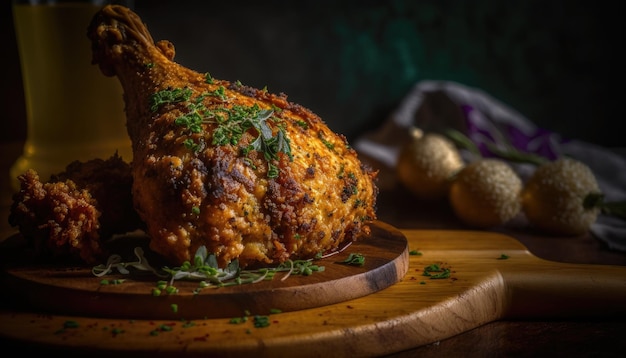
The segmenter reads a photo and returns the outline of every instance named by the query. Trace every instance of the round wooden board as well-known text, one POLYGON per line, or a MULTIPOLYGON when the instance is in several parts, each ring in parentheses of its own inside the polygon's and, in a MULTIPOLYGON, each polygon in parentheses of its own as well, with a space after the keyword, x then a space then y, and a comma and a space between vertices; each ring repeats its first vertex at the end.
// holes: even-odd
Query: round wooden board
POLYGON ((377 221, 372 227, 371 234, 353 243, 341 252, 329 257, 315 261, 317 265, 324 266, 324 270, 308 276, 291 275, 282 281, 283 273, 277 273, 272 280, 262 281, 258 283, 216 288, 206 288, 194 293, 199 286, 197 281, 175 281, 176 294, 155 296, 151 293, 159 278, 152 275, 139 277, 118 274, 106 276, 107 279, 126 279, 122 284, 101 285, 102 278, 95 277, 89 267, 10 265, 4 271, 4 279, 11 289, 12 298, 48 313, 98 317, 136 319, 191 319, 237 317, 247 312, 264 315, 276 310, 286 312, 318 307, 345 301, 375 293, 400 281, 408 270, 408 245, 405 235, 391 226, 377 221), (340 263, 351 253, 359 253, 366 258, 363 266, 348 265, 340 263))
MULTIPOLYGON (((139 357, 294 357, 368 357, 388 355, 442 340, 502 318, 527 319, 572 319, 601 317, 619 319, 626 316, 626 267, 567 264, 542 260, 534 256, 517 240, 497 233, 474 231, 403 230, 410 249, 417 253, 408 257, 409 265, 406 275, 399 282, 377 292, 347 301, 314 308, 273 314, 263 317, 269 325, 257 325, 256 312, 251 311, 247 321, 235 322, 228 318, 186 320, 182 319, 128 319, 56 314, 42 314, 41 310, 11 302, 0 302, 0 345, 8 349, 13 347, 22 353, 48 354, 53 351, 66 356, 108 357, 112 355, 139 357), (443 279, 431 279, 423 275, 424 269, 435 264, 450 269, 450 277, 443 279)), ((400 240, 393 229, 381 223, 373 236, 391 234, 390 242, 400 240)), ((14 290, 3 285, 2 298, 10 297, 14 290)))

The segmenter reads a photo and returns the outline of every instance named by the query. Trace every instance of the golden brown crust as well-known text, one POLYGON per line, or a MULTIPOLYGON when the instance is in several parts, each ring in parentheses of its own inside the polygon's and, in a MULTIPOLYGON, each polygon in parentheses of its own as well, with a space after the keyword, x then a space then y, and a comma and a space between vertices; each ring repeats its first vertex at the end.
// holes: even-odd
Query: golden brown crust
POLYGON ((99 218, 100 226, 99 232, 102 238, 106 239, 116 234, 120 234, 143 228, 143 223, 134 209, 131 195, 132 179, 130 164, 125 162, 117 153, 106 160, 98 158, 84 162, 76 161, 66 167, 65 171, 52 176, 49 182, 58 182, 70 180, 74 182, 78 188, 87 190, 96 201, 98 210, 102 213, 99 218))
POLYGON ((101 258, 103 253, 98 232, 100 211, 96 208, 96 202, 87 190, 77 188, 75 183, 70 180, 52 183, 42 183, 35 171, 29 170, 18 177, 21 184, 21 189, 14 197, 9 220, 11 226, 18 226, 22 234, 27 238, 34 248, 36 256, 50 256, 77 259, 92 263, 101 258))
POLYGON ((376 218, 375 208, 377 191, 375 184, 376 172, 362 165, 345 137, 331 131, 319 117, 304 107, 289 102, 284 94, 278 95, 227 81, 209 78, 172 61, 175 52, 172 44, 167 42, 154 44, 140 20, 126 8, 106 7, 94 18, 89 35, 94 45, 94 60, 106 74, 115 73, 125 90, 127 125, 133 145, 133 196, 136 209, 146 223, 151 240, 151 248, 176 265, 191 259, 199 246, 204 246, 217 256, 220 266, 238 258, 241 266, 278 263, 290 258, 311 258, 319 253, 336 249, 346 240, 354 240, 368 231, 367 225, 376 218), (283 134, 288 140, 290 151, 280 151, 269 157, 261 150, 248 150, 260 134, 256 128, 248 128, 234 142, 215 144, 221 125, 215 117, 205 118, 195 131, 179 123, 180 118, 197 112, 203 115, 208 112, 225 113, 243 109, 272 110, 266 122, 273 139, 283 134), (188 91, 189 96, 183 99, 154 104, 154 97, 167 91, 188 91), (271 166, 278 170, 279 176, 271 175, 271 166))
POLYGON ((16 227, 34 249, 36 256, 44 258, 48 256, 73 260, 89 263, 96 263, 106 259, 107 251, 105 242, 115 234, 121 234, 145 227, 133 207, 131 195, 132 178, 129 165, 115 155, 107 160, 97 159, 85 162, 73 162, 61 173, 52 176, 48 182, 42 182, 35 170, 29 170, 18 177, 21 186, 19 191, 14 195, 8 223, 16 227))

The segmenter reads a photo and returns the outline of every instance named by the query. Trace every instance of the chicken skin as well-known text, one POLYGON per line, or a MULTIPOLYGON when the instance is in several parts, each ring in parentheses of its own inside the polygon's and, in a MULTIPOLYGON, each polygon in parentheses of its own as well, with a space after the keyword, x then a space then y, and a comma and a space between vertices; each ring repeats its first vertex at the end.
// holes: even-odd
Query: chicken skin
POLYGON ((92 40, 93 63, 98 65, 105 76, 117 76, 123 88, 128 131, 133 145, 132 192, 135 208, 147 226, 151 249, 175 265, 191 259, 201 245, 215 255, 221 268, 236 259, 241 267, 281 263, 288 259, 308 259, 334 250, 369 233, 369 224, 376 219, 375 205, 378 192, 375 182, 377 172, 362 164, 344 136, 334 133, 318 116, 302 106, 289 102, 284 94, 277 95, 245 86, 240 83, 220 80, 184 67, 174 61, 175 49, 169 41, 154 42, 142 20, 126 7, 112 5, 105 7, 95 15, 88 29, 88 37, 92 40))
POLYGON ((110 253, 108 249, 109 239, 114 235, 142 229, 143 223, 135 211, 132 203, 131 188, 132 179, 130 166, 116 154, 106 160, 95 159, 85 162, 76 161, 69 164, 63 172, 54 175, 47 181, 41 179, 35 170, 30 169, 19 176, 20 190, 14 194, 9 217, 10 225, 17 227, 32 249, 35 258, 52 258, 93 264, 105 260, 110 253))

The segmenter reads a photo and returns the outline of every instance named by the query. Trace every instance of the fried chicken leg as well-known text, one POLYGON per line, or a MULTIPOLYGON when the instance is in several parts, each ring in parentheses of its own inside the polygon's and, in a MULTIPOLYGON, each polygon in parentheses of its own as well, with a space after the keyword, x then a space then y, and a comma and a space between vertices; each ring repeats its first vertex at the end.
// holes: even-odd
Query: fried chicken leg
POLYGON ((105 260, 109 254, 107 244, 111 236, 141 229, 144 226, 133 207, 131 193, 132 178, 129 164, 125 162, 117 154, 107 159, 95 159, 85 162, 76 161, 69 164, 64 172, 53 175, 49 180, 41 180, 37 172, 31 169, 18 177, 21 187, 14 195, 8 220, 11 225, 17 227, 34 251, 35 257, 62 259, 93 264, 105 260))
MULTIPOLYGON (((239 83, 219 80, 174 63, 175 48, 169 41, 154 42, 142 20, 133 11, 121 6, 107 6, 94 16, 87 35, 92 41, 93 63, 98 65, 105 76, 117 76, 124 90, 128 131, 133 145, 133 201, 136 209, 147 226, 151 248, 175 265, 192 259, 198 247, 204 246, 215 255, 221 267, 236 259, 241 267, 279 263, 289 259, 307 259, 332 250, 369 232, 369 223, 376 219, 375 207, 378 190, 375 184, 377 172, 362 164, 344 136, 335 133, 316 115, 302 106, 288 102, 286 94, 277 95, 245 86, 239 83)), ((215 57, 228 55, 215 49, 215 57)))

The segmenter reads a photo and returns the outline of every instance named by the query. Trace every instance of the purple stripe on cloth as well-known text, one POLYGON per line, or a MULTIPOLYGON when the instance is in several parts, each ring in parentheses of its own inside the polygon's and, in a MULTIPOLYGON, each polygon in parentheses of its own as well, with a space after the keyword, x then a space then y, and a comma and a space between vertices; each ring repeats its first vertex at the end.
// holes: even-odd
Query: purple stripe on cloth
POLYGON ((495 157, 494 153, 490 150, 488 144, 502 145, 511 146, 522 152, 539 155, 549 160, 554 160, 560 156, 559 146, 569 141, 556 133, 541 128, 537 128, 531 133, 527 133, 514 125, 499 123, 488 117, 489 125, 478 123, 475 118, 486 118, 486 116, 476 116, 472 113, 477 110, 471 106, 463 103, 460 107, 464 115, 466 121, 467 135, 479 149, 483 157, 495 157), (505 136, 506 143, 502 143, 502 136, 505 136))

